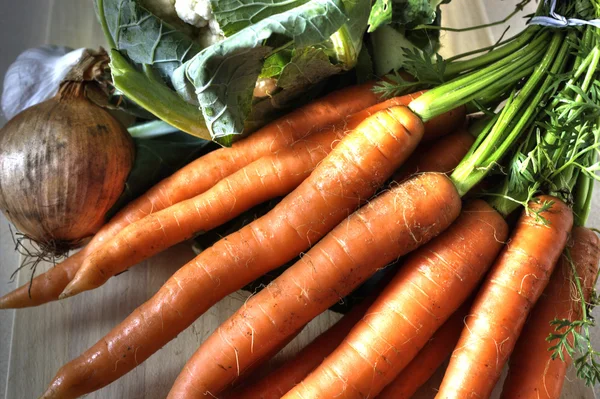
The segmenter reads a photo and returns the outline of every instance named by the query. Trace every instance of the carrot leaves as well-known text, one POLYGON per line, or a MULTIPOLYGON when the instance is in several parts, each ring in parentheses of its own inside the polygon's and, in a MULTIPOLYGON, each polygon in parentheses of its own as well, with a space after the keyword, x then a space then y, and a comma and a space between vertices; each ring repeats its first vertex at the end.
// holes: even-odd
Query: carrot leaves
POLYGON ((390 98, 423 89, 427 89, 443 83, 445 80, 446 63, 440 55, 436 54, 432 57, 418 49, 403 48, 404 55, 405 59, 404 64, 404 71, 413 78, 409 79, 400 73, 395 72, 386 76, 386 80, 381 81, 374 87, 373 91, 385 98, 390 98))
POLYGON ((560 359, 565 362, 565 356, 571 357, 579 378, 585 381, 588 386, 593 386, 600 382, 600 352, 593 347, 590 329, 596 326, 594 319, 589 315, 594 306, 598 305, 598 297, 595 291, 592 292, 590 303, 586 303, 585 296, 580 277, 577 272, 575 265, 568 250, 563 256, 566 256, 571 268, 573 282, 576 289, 576 297, 581 307, 579 314, 580 319, 572 321, 568 319, 554 319, 550 324, 555 327, 556 332, 549 335, 546 340, 554 345, 549 348, 552 353, 552 359, 560 359))

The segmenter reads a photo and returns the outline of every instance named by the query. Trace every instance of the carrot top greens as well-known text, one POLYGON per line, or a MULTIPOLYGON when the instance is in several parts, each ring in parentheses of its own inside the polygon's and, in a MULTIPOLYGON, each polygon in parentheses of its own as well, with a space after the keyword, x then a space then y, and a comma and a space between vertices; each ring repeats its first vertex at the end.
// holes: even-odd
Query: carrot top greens
MULTIPOLYGON (((596 72, 600 58, 594 17, 599 4, 588 1, 570 2, 564 1, 541 2, 529 26, 519 34, 490 48, 488 52, 478 55, 481 51, 471 52, 445 60, 438 55, 431 59, 419 51, 408 50, 404 70, 415 78, 408 79, 396 73, 391 75, 376 87, 375 91, 385 96, 394 96, 414 89, 435 87, 411 103, 410 109, 426 121, 461 104, 494 116, 451 177, 461 195, 466 194, 491 173, 505 175, 505 180, 493 193, 492 205, 503 215, 508 215, 521 205, 525 207, 536 194, 545 193, 555 195, 573 205, 580 225, 584 224, 589 212, 592 183, 600 166, 595 159, 598 146, 598 86, 596 72)), ((517 5, 517 12, 529 2, 525 0, 517 5)))
MULTIPOLYGON (((435 87, 410 104, 410 108, 425 121, 461 104, 490 115, 489 121, 450 178, 463 196, 490 174, 493 189, 483 193, 494 208, 506 217, 521 206, 545 224, 542 213, 551 207, 551 203, 538 204, 533 210, 530 204, 539 194, 551 194, 573 207, 576 226, 584 226, 590 212, 594 180, 598 180, 600 137, 600 4, 597 0, 563 1, 552 0, 541 3, 526 29, 514 37, 481 51, 471 52, 445 60, 438 56, 430 58, 416 51, 408 51, 404 70, 415 78, 407 79, 399 74, 393 74, 374 89, 385 96, 394 96, 409 90, 435 87)), ((596 325, 590 315, 591 307, 598 302, 581 300, 581 320, 553 320, 556 332, 547 338, 552 344, 553 358, 573 357, 578 376, 590 385, 600 382, 600 353, 592 345, 590 329, 596 325)), ((574 284, 579 298, 585 298, 581 283, 573 266, 574 284)), ((529 1, 522 1, 516 8, 520 9, 529 1)))

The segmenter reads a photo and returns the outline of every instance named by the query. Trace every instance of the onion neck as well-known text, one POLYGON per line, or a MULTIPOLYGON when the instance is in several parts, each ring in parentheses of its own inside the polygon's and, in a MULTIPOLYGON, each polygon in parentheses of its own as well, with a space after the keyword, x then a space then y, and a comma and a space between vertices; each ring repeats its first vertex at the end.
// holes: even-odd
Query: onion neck
POLYGON ((84 99, 88 100, 85 94, 85 90, 86 82, 78 81, 66 81, 61 84, 59 90, 56 96, 56 98, 60 101, 76 99, 77 100, 84 99))

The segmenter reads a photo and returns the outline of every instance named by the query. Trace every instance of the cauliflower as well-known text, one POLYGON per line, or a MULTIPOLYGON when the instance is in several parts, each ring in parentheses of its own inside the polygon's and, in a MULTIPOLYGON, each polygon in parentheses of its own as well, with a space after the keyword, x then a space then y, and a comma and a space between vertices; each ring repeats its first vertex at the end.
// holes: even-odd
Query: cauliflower
POLYGON ((223 33, 213 15, 209 0, 140 0, 143 6, 160 18, 184 33, 193 38, 204 48, 214 44, 224 39, 223 33))
POLYGON ((175 0, 175 9, 180 19, 189 24, 201 28, 208 26, 213 35, 222 35, 223 33, 213 15, 210 0, 175 0))

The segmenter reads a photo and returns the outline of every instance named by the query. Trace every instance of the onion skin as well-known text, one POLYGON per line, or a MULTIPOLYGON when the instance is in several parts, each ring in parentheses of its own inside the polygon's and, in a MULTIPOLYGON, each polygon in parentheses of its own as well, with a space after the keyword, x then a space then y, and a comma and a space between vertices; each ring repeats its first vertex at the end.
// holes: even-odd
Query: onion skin
POLYGON ((0 209, 13 224, 26 236, 47 248, 56 248, 58 253, 77 246, 86 238, 96 233, 105 222, 105 215, 122 193, 134 159, 134 148, 132 140, 126 129, 105 110, 88 100, 85 94, 85 82, 65 82, 56 97, 25 110, 10 120, 0 132, 0 209))

